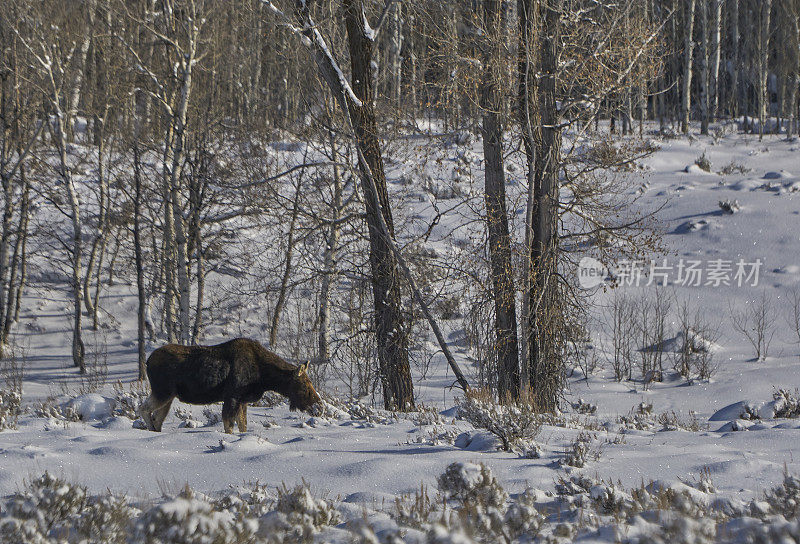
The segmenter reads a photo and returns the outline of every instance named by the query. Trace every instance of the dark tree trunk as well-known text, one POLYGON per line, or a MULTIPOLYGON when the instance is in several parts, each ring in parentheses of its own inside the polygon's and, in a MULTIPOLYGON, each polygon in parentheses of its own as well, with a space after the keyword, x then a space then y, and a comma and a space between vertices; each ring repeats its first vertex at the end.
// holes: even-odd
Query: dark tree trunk
POLYGON ((558 350, 558 338, 561 328, 561 309, 557 294, 558 239, 557 232, 561 135, 557 105, 557 76, 561 34, 560 22, 563 0, 537 0, 539 4, 539 32, 541 43, 539 50, 541 57, 535 100, 541 122, 541 127, 536 139, 534 183, 534 210, 531 255, 532 281, 529 293, 530 301, 529 325, 530 329, 529 348, 530 382, 534 401, 539 408, 546 411, 553 411, 557 409, 563 384, 563 371, 558 350))
POLYGON ((495 326, 498 375, 498 394, 501 401, 518 399, 519 394, 519 362, 515 294, 511 256, 511 249, 506 202, 503 150, 503 127, 500 112, 502 108, 502 97, 499 89, 501 56, 496 46, 500 43, 501 18, 500 13, 500 0, 484 0, 484 26, 487 31, 487 41, 484 45, 484 68, 482 85, 481 104, 483 111, 483 145, 485 164, 485 199, 487 219, 488 242, 495 309, 495 326))
POLYGON ((145 332, 146 324, 146 290, 143 266, 143 257, 141 235, 141 219, 142 187, 138 144, 135 144, 133 149, 134 157, 134 181, 135 185, 133 218, 134 222, 133 228, 138 299, 137 322, 138 367, 139 371, 138 380, 144 380, 146 376, 145 332))
POLYGON ((355 131, 358 145, 362 151, 365 164, 359 160, 361 170, 367 170, 361 178, 372 177, 377 188, 379 203, 375 201, 372 191, 365 186, 366 218, 369 232, 372 278, 378 351, 384 396, 385 409, 407 410, 414 407, 413 384, 411 377, 408 353, 408 331, 404 320, 400 286, 400 274, 397 261, 390 247, 391 241, 384 236, 377 215, 381 209, 390 235, 394 236, 394 229, 372 97, 374 84, 371 67, 373 42, 366 32, 363 0, 344 0, 345 21, 349 46, 353 91, 361 103, 348 99, 348 108, 355 131))

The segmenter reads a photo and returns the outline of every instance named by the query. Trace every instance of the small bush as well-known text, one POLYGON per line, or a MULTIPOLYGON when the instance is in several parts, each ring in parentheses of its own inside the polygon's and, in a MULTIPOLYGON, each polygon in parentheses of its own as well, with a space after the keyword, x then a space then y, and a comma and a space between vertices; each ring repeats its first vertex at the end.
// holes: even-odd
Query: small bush
POLYGON ((503 508, 508 499, 508 495, 498 482, 488 467, 483 464, 463 463, 452 463, 437 480, 439 490, 445 498, 457 500, 463 503, 472 502, 489 507, 503 508))
POLYGON ((800 396, 797 390, 793 393, 790 392, 784 389, 778 389, 773 395, 773 400, 775 401, 774 412, 774 418, 795 418, 800 417, 800 396))
POLYGON ((741 210, 741 206, 737 199, 728 199, 724 200, 720 200, 718 203, 720 209, 724 212, 728 214, 733 214, 741 210))
POLYGON ((577 468, 583 468, 590 459, 596 460, 599 456, 599 451, 592 451, 590 447, 593 437, 587 433, 580 433, 576 439, 567 450, 564 457, 561 460, 561 464, 577 468))
POLYGON ((707 172, 711 172, 711 167, 712 169, 711 163, 704 152, 702 155, 695 160, 695 164, 702 170, 707 172))
POLYGON ((232 512, 217 510, 213 503, 196 494, 187 486, 177 497, 169 499, 145 512, 134 524, 131 536, 131 541, 152 544, 168 543, 173 544, 221 544, 250 542, 255 538, 259 524, 253 519, 237 520, 232 512))
POLYGON ((67 534, 87 505, 87 491, 85 487, 69 483, 46 472, 42 476, 27 483, 22 491, 15 494, 8 500, 3 509, 4 517, 15 518, 17 522, 9 523, 9 527, 15 526, 15 531, 21 534, 29 534, 35 543, 39 536, 49 536, 53 534, 67 534))
POLYGON ((55 400, 51 397, 34 407, 33 411, 34 417, 49 419, 53 419, 67 423, 77 422, 81 420, 80 416, 73 406, 62 406, 55 404, 55 400))
POLYGON ((132 382, 126 390, 119 379, 113 386, 114 402, 114 415, 127 418, 132 420, 136 420, 140 417, 138 411, 141 404, 149 395, 144 382, 132 382))
POLYGON ((0 390, 0 431, 7 429, 16 429, 19 415, 21 414, 21 392, 12 390, 0 390))
POLYGON ((503 405, 496 403, 488 390, 470 390, 465 393, 464 398, 456 399, 459 417, 467 421, 477 428, 484 429, 498 437, 502 442, 504 451, 529 447, 528 442, 538 434, 541 426, 541 420, 531 403, 524 401, 503 405))
MULTIPOLYGON (((7 429, 16 429, 20 413, 21 415, 22 385, 25 362, 24 354, 21 362, 17 361, 16 352, 13 348, 5 360, 2 361, 0 368, 0 378, 3 382, 3 387, 0 391, 0 431, 7 429)), ((4 355, 1 348, 0 350, 0 356, 4 355)))
POLYGON ((261 533, 274 537, 278 537, 279 542, 288 541, 292 542, 296 541, 305 542, 310 541, 313 535, 323 527, 340 523, 340 514, 331 503, 323 499, 314 498, 307 484, 303 483, 290 490, 285 485, 278 489, 278 497, 274 510, 262 518, 261 533))

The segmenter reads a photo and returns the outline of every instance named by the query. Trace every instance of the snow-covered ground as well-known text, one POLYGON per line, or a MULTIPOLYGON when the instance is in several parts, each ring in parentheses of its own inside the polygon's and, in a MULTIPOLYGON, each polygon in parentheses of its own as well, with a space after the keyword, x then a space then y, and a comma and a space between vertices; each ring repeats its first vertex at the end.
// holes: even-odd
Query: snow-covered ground
MULTIPOLYGON (((606 359, 609 344, 603 320, 614 294, 600 289, 593 295, 593 342, 600 367, 587 377, 576 371, 570 379, 564 416, 543 425, 535 439, 541 451, 537 459, 499 450, 496 438, 455 416, 453 378, 439 356, 417 388, 418 401, 437 412, 395 417, 376 410, 366 417, 363 410, 334 410, 320 416, 289 412, 286 404, 250 408, 248 433, 224 435, 221 423, 208 420, 201 407, 175 404, 159 435, 139 428, 100 395, 83 397, 72 404, 83 420, 42 415, 41 401, 51 395, 56 406, 79 394, 82 382, 71 364, 69 345, 68 294, 64 286, 38 277, 27 293, 14 342, 25 357, 23 405, 28 406, 16 429, 0 431, 0 496, 9 496, 46 471, 99 493, 107 489, 146 502, 189 486, 197 492, 210 495, 247 482, 291 487, 305 480, 317 495, 338 498, 344 521, 358 519, 362 508, 377 510, 426 486, 434 496, 438 478, 452 462, 485 464, 509 494, 537 488, 541 505, 553 501, 543 493, 555 491, 558 480, 584 475, 595 480, 613 481, 627 490, 656 480, 666 486, 712 482, 711 499, 742 506, 782 482, 785 472, 799 474, 800 419, 774 418, 773 394, 780 388, 793 393, 800 385, 800 348, 787 321, 789 289, 800 286, 800 143, 768 135, 764 140, 730 131, 716 136, 655 140, 661 149, 644 161, 644 176, 639 207, 656 210, 667 254, 655 257, 661 265, 666 259, 672 284, 658 291, 644 277, 639 286, 623 286, 613 292, 675 298, 666 338, 676 337, 678 325, 674 310, 681 300, 703 313, 716 330, 713 377, 688 384, 667 364, 664 382, 616 381, 606 359), (774 334, 767 358, 757 361, 745 336, 733 327, 731 313, 750 307, 763 296, 769 297, 770 334, 774 334), (730 285, 676 285, 680 262, 698 261, 706 274, 713 261, 731 262, 730 285), (561 463, 581 434, 587 447, 586 464, 579 469, 561 463), (738 262, 761 262, 757 286, 752 276, 739 287, 734 277, 738 262), (741 208, 731 215, 720 209, 719 201, 737 201, 741 208), (702 154, 711 162, 710 174, 694 165, 702 154), (597 408, 593 413, 579 413, 577 399, 597 408), (760 410, 761 420, 740 420, 741 414, 760 410)), ((108 289, 102 303, 117 324, 99 333, 107 347, 108 383, 99 393, 113 399, 111 384, 121 381, 126 392, 136 375, 134 286, 122 283, 108 289)), ((404 192, 405 217, 431 216, 431 200, 407 198, 418 186, 391 182, 393 193, 404 192)), ((441 252, 456 241, 446 234, 466 211, 461 206, 443 220, 432 237, 441 252)), ((390 163, 390 182, 418 167, 412 151, 390 163)), ((619 541, 619 534, 585 530, 586 541, 619 541)), ((263 334, 255 309, 244 330, 259 339, 263 334)), ((510 172, 518 181, 511 195, 519 205, 522 172, 510 172)), ((453 344, 462 365, 469 365, 463 345, 453 344)), ((222 328, 213 329, 208 344, 224 338, 222 328)), ((475 162, 475 188, 480 186, 479 162, 475 162)), ((455 148, 441 148, 443 153, 462 153, 455 148)), ((479 142, 468 153, 478 155, 479 142)), ((454 332, 458 321, 446 324, 454 332)))

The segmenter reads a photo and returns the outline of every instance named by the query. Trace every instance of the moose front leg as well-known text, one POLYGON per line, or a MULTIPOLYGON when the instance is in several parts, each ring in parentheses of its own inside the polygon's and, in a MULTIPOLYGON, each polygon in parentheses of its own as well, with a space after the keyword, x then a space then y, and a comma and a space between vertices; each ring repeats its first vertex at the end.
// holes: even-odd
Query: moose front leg
POLYGON ((222 416, 223 424, 225 433, 229 434, 233 434, 233 427, 234 423, 237 418, 239 410, 239 403, 236 399, 228 398, 223 401, 222 416))
POLYGON ((237 415, 237 423, 239 432, 243 433, 247 431, 247 404, 243 402, 239 405, 239 409, 237 415))

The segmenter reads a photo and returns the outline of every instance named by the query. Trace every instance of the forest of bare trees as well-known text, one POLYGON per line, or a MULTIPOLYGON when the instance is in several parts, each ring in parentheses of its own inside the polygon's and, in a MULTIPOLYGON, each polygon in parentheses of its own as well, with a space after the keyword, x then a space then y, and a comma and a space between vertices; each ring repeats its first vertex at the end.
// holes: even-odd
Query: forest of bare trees
MULTIPOLYGON (((707 134, 722 122, 735 121, 743 132, 797 136, 800 71, 800 0, 472 0, 22 0, 0 3, 0 160, 3 200, 0 246, 0 345, 20 321, 20 305, 32 281, 61 281, 70 294, 69 322, 74 366, 86 372, 86 333, 113 321, 113 308, 103 306, 103 291, 116 282, 129 281, 137 295, 139 369, 142 377, 147 346, 161 342, 204 343, 208 326, 232 318, 225 302, 235 297, 267 300, 263 340, 288 357, 310 359, 315 380, 336 379, 358 397, 378 391, 387 410, 414 407, 414 381, 423 364, 418 337, 430 330, 460 387, 486 386, 501 400, 528 398, 544 411, 559 407, 566 365, 584 337, 582 296, 565 274, 580 245, 605 262, 657 248, 647 216, 635 213, 625 176, 637 159, 653 152, 647 135, 678 137, 695 129, 707 134), (481 238, 456 260, 424 249, 434 225, 416 225, 388 189, 387 170, 419 135, 467 147, 481 139, 483 178, 480 198, 455 195, 481 216, 481 238), (459 318, 473 347, 477 370, 460 368, 449 349, 442 321, 459 318), (510 163, 522 165, 525 201, 510 203, 508 172, 510 163), (285 161, 274 149, 289 150, 301 160, 285 161)), ((420 150, 415 162, 437 162, 420 150)))

